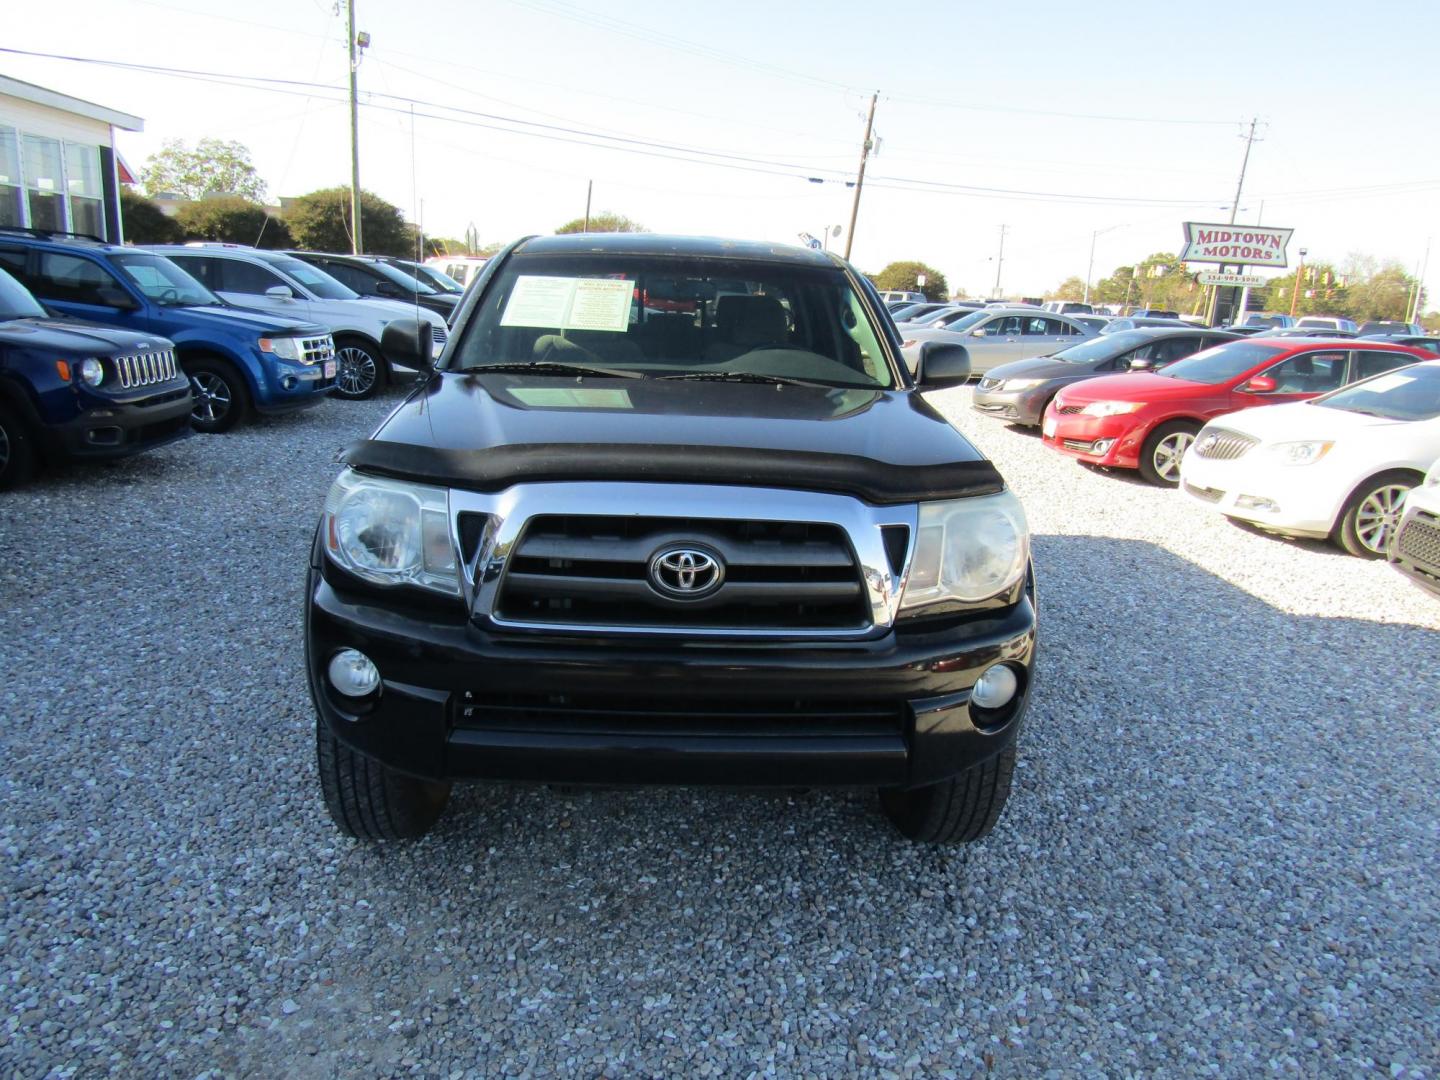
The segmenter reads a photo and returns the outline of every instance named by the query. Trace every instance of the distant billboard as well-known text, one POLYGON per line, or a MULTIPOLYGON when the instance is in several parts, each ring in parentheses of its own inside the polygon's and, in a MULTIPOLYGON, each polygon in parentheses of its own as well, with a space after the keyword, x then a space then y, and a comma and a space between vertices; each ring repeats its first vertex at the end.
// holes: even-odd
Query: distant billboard
POLYGON ((1186 222, 1184 226, 1185 244, 1180 256, 1181 262, 1201 262, 1284 268, 1287 264, 1287 247, 1294 229, 1186 222))

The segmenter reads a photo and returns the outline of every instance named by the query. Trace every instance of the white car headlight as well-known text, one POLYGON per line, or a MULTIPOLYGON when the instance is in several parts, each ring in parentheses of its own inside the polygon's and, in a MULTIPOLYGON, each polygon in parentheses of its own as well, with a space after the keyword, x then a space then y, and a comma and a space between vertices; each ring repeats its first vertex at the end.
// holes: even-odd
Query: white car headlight
POLYGON ((347 468, 335 481, 326 500, 323 525, 325 552, 335 563, 363 580, 382 585, 413 585, 452 595, 460 594, 455 550, 449 528, 448 495, 446 489, 363 475, 347 468))
POLYGON ((1278 459, 1279 464, 1296 466, 1313 464, 1323 458, 1334 445, 1333 441, 1310 440, 1277 443, 1269 447, 1269 452, 1278 459))
POLYGON ((261 338, 258 343, 261 350, 290 361, 300 361, 303 356, 299 340, 291 337, 278 337, 276 338, 261 338))
POLYGON ((1109 416, 1126 414, 1135 412, 1143 407, 1143 402, 1105 401, 1096 401, 1088 404, 1082 408, 1081 412, 1086 415, 1097 416, 1109 416))
POLYGON ((901 603, 901 613, 947 601, 974 603, 989 599, 1013 587, 1025 574, 1029 556, 1029 535, 1022 507, 1014 495, 1007 491, 995 495, 921 504, 915 548, 901 603))
POLYGON ((81 380, 88 385, 93 387, 101 385, 104 379, 104 367, 98 358, 87 358, 80 363, 79 370, 81 380))
POLYGON ((1021 378, 1019 379, 1004 379, 1000 389, 1008 391, 1022 391, 1035 388, 1050 380, 1035 378, 1021 378))

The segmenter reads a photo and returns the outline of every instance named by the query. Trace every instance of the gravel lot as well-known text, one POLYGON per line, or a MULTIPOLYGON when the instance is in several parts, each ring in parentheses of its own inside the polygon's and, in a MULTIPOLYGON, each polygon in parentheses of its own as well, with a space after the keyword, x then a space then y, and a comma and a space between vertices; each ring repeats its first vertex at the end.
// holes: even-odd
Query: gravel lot
POLYGON ((1041 679, 1009 808, 992 838, 971 849, 931 850, 897 840, 866 793, 596 792, 462 787, 437 833, 420 844, 374 849, 340 838, 323 813, 314 776, 312 721, 301 664, 300 603, 309 538, 340 449, 395 402, 339 403, 100 468, 54 472, 0 503, 0 590, 7 616, 0 662, 0 845, 5 853, 0 1075, 274 1076, 419 1075, 1337 1075, 1440 1076, 1440 966, 1437 719, 1440 603, 1383 566, 1244 530, 1136 481, 1085 470, 1043 448, 1037 438, 970 414, 963 388, 940 401, 995 459, 1025 502, 1035 535, 1043 624, 1041 679))

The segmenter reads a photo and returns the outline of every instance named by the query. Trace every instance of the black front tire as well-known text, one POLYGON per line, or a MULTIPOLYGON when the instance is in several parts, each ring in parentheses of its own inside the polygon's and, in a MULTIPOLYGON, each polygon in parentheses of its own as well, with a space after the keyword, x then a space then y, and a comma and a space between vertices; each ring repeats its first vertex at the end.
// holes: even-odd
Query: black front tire
POLYGON ((192 428, 199 433, 216 434, 228 432, 244 419, 249 410, 250 400, 248 389, 238 370, 225 361, 208 357, 199 357, 183 361, 183 368, 191 382, 193 396, 191 418, 192 428))
POLYGON ((881 789, 880 798, 885 814, 900 833, 913 841, 936 844, 968 843, 982 839, 994 827, 1009 796, 1017 754, 1013 743, 998 755, 946 781, 916 789, 881 789))
POLYGON ((7 405, 0 403, 0 490, 10 490, 27 481, 34 473, 37 462, 32 433, 16 411, 7 405))
POLYGON ((336 826, 347 835, 371 841, 416 839, 424 835, 440 817, 448 801, 451 784, 421 780, 395 771, 343 744, 330 733, 323 719, 316 718, 317 762, 324 802, 336 826))

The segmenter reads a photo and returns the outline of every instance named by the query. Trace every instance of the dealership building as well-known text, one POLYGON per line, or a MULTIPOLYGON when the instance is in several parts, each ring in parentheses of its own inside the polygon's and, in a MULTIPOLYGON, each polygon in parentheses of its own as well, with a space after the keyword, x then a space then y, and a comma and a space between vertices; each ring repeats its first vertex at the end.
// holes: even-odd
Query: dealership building
POLYGON ((8 77, 0 76, 0 225, 89 234, 117 243, 123 240, 119 194, 121 182, 131 181, 115 149, 115 131, 143 131, 143 119, 8 77))

